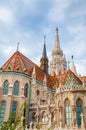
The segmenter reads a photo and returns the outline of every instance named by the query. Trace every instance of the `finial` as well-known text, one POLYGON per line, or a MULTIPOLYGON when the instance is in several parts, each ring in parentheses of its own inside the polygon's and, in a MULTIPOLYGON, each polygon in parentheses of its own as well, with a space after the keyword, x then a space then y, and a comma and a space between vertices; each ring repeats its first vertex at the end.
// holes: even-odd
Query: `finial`
POLYGON ((58 27, 56 27, 56 31, 58 34, 58 27))
POLYGON ((44 35, 44 45, 46 42, 46 35, 44 35))
POLYGON ((73 55, 71 56, 72 58, 73 60, 73 55))
POLYGON ((19 51, 19 45, 20 43, 18 41, 17 46, 17 51, 19 51))

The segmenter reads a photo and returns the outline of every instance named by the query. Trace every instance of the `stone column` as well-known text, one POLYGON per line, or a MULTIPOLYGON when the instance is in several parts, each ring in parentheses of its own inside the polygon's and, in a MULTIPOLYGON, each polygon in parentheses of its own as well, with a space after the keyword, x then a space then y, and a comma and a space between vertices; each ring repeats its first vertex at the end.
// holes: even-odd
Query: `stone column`
POLYGON ((70 124, 74 127, 75 126, 77 122, 76 121, 76 110, 75 105, 72 105, 72 124, 70 124))
POLYGON ((84 106, 83 108, 84 118, 84 122, 86 128, 86 106, 84 106))
POLYGON ((59 110, 59 118, 60 116, 59 121, 59 125, 61 129, 62 127, 62 107, 60 107, 59 110))
POLYGON ((81 116, 81 127, 83 130, 84 126, 84 116, 82 112, 80 116, 81 116))

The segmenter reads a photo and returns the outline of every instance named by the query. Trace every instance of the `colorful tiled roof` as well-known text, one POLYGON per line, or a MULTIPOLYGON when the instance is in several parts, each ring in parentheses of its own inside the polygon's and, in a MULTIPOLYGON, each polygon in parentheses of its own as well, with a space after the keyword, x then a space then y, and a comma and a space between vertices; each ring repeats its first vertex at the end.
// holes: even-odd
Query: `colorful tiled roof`
POLYGON ((86 76, 83 76, 80 78, 86 80, 86 76))
POLYGON ((18 51, 14 53, 3 66, 2 65, 1 71, 10 72, 20 72, 25 74, 29 74, 27 75, 32 76, 33 69, 35 66, 36 72, 36 79, 41 81, 42 83, 44 79, 44 77, 45 73, 46 74, 47 78, 47 85, 52 88, 55 89, 53 86, 55 86, 56 83, 59 82, 57 78, 55 77, 53 77, 47 74, 38 66, 36 64, 26 57, 21 53, 18 51))
POLYGON ((71 70, 69 70, 63 74, 60 74, 56 76, 59 81, 62 85, 67 84, 65 83, 70 82, 68 83, 73 82, 77 84, 82 84, 82 82, 78 76, 74 74, 71 70), (72 81, 72 80, 73 80, 74 81, 72 81))

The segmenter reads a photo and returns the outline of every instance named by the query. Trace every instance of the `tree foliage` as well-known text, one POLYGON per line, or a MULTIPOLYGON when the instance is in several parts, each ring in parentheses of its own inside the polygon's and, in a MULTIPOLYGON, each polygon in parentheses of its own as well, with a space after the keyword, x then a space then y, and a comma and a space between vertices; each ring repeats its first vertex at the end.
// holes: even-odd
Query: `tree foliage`
POLYGON ((18 126, 18 130, 21 130, 22 126, 23 127, 21 123, 21 121, 25 107, 26 107, 26 106, 25 102, 21 107, 20 110, 20 112, 17 117, 15 111, 13 114, 12 112, 8 120, 3 122, 1 126, 0 125, 0 130, 15 130, 18 126))

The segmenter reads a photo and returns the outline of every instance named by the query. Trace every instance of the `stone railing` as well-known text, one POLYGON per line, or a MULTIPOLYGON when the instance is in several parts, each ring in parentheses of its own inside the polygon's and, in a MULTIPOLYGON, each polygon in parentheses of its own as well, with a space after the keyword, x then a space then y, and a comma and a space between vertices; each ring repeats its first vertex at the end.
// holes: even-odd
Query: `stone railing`
POLYGON ((59 88, 57 88, 56 93, 64 92, 69 91, 86 91, 86 85, 77 85, 69 84, 71 85, 66 85, 62 86, 59 88))

